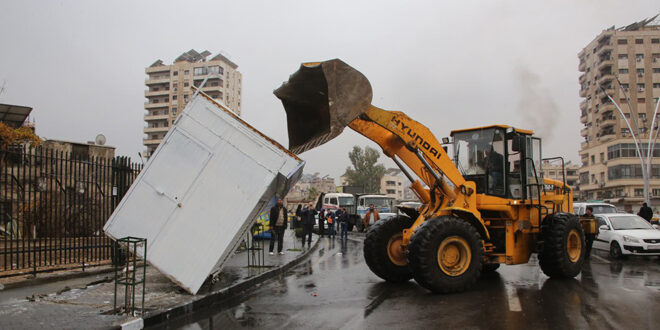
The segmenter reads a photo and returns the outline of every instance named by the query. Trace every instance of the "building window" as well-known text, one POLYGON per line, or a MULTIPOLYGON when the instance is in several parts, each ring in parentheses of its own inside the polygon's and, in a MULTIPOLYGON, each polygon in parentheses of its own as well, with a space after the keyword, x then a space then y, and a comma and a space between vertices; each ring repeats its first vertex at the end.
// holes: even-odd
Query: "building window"
POLYGON ((188 87, 189 85, 189 83, 188 82, 184 82, 184 87, 188 87))
POLYGON ((184 73, 184 75, 189 75, 190 71, 189 73, 189 70, 185 70, 184 73))
POLYGON ((618 57, 618 59, 628 59, 628 55, 626 54, 619 54, 618 57))
POLYGON ((652 190, 652 195, 656 197, 659 197, 660 195, 660 189, 655 188, 653 189, 652 190))
POLYGON ((597 183, 596 181, 595 174, 591 174, 591 182, 592 184, 596 184, 597 183))
POLYGON ((629 73, 629 70, 626 68, 622 68, 624 69, 619 69, 619 74, 625 74, 629 73))
POLYGON ((206 75, 208 72, 207 68, 205 67, 198 67, 194 68, 194 73, 192 73, 196 76, 202 75, 206 75))
POLYGON ((637 44, 643 44, 643 39, 636 39, 635 42, 637 44))
POLYGON ((627 40, 625 39, 618 39, 617 42, 617 44, 621 45, 625 45, 627 44, 627 40))
POLYGON ((172 107, 172 113, 175 114, 177 113, 177 108, 176 107, 172 107))
POLYGON ((175 100, 177 100, 177 95, 173 95, 172 98, 173 102, 175 100))
POLYGON ((658 44, 660 43, 660 39, 658 38, 653 38, 652 40, 651 38, 651 43, 654 44, 658 44))
POLYGON ((655 89, 656 88, 660 88, 660 83, 653 83, 653 88, 655 89))
POLYGON ((644 56, 644 54, 636 54, 636 61, 639 62, 643 60, 644 56))
POLYGON ((644 91, 645 85, 644 83, 638 83, 637 86, 638 91, 644 91))
POLYGON ((595 155, 591 155, 591 164, 595 164, 595 155))
MULTIPOLYGON (((620 165, 612 166, 608 168, 608 180, 627 179, 640 179, 643 177, 642 174, 641 165, 637 164, 631 165, 620 165)), ((660 165, 652 165, 651 176, 656 176, 660 175, 660 165)))
MULTIPOLYGON (((645 98, 638 98, 637 101, 639 103, 645 103, 645 98)), ((642 88, 638 90, 641 91, 639 92, 643 91, 643 88, 642 88)))
POLYGON ((642 188, 643 189, 637 188, 636 189, 635 187, 634 192, 635 197, 643 197, 643 195, 644 189, 642 188))
POLYGON ((173 76, 178 76, 178 71, 174 71, 173 74, 173 76))
POLYGON ((209 74, 222 74, 222 68, 219 66, 212 66, 208 68, 209 70, 208 69, 209 74))
POLYGON ((603 163, 605 162, 605 156, 603 152, 601 152, 600 155, 600 162, 603 163))
POLYGON ((186 101, 187 103, 189 95, 188 94, 184 94, 184 101, 186 101))
POLYGON ((660 73, 660 68, 653 68, 653 73, 660 73))
POLYGON ((644 70, 643 68, 641 69, 637 69, 636 72, 638 76, 639 77, 643 77, 644 75, 644 70))

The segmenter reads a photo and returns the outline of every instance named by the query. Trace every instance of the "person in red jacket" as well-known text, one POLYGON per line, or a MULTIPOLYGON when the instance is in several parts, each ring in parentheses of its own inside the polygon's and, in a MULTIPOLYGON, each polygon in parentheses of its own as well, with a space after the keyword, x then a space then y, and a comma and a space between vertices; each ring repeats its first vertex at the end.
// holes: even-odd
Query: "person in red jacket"
POLYGON ((370 203, 369 208, 369 209, 365 216, 363 220, 364 226, 366 228, 368 227, 370 223, 374 223, 379 220, 380 220, 380 217, 377 209, 375 209, 374 205, 370 203))

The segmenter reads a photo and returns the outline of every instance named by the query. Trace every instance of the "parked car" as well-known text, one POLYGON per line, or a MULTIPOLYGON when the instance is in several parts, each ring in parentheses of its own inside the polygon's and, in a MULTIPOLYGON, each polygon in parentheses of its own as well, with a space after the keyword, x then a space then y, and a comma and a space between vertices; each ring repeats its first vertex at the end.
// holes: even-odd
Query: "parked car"
POLYGON ((629 255, 644 255, 653 256, 660 255, 660 230, 657 230, 657 225, 651 225, 644 219, 636 215, 630 214, 611 213, 609 214, 599 214, 595 215, 599 228, 599 233, 593 244, 593 248, 608 251, 611 257, 617 259, 629 255))
POLYGON ((620 213, 614 205, 608 203, 598 202, 581 202, 577 203, 573 203, 574 214, 580 216, 585 215, 587 206, 591 206, 593 209, 593 214, 616 213, 620 213))

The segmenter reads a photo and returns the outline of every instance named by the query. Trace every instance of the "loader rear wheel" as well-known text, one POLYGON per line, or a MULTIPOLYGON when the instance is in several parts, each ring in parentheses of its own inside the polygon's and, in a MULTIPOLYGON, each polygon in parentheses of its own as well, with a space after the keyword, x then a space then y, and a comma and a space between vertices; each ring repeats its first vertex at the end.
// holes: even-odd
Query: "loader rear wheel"
POLYGON ((411 239, 408 249, 408 262, 412 270, 414 279, 423 287, 437 293, 448 293, 464 291, 474 284, 479 277, 482 269, 483 251, 483 246, 481 238, 474 227, 464 220, 451 216, 443 216, 438 218, 429 219, 417 230, 411 239))
POLYGON ((400 216, 380 221, 369 227, 366 236, 363 249, 365 260, 368 266, 376 275, 389 282, 406 282, 412 278, 412 274, 407 261, 406 252, 403 248, 403 230, 412 226, 414 220, 404 216, 400 216))
POLYGON ((544 273, 550 277, 555 278, 571 278, 577 276, 580 272, 584 261, 586 248, 585 241, 585 236, 580 222, 575 215, 564 213, 557 213, 546 220, 542 227, 543 245, 543 249, 539 255, 539 264, 544 273))

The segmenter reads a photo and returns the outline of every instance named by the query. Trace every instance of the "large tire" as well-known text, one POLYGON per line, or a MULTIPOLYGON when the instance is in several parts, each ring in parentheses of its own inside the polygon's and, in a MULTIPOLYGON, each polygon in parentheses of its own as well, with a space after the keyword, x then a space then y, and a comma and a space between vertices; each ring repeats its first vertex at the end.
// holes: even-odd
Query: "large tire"
POLYGON ((443 216, 427 220, 424 225, 417 229, 409 244, 408 262, 412 270, 414 279, 423 287, 437 293, 448 293, 464 291, 474 284, 481 274, 483 258, 483 246, 481 237, 473 226, 466 221, 452 216, 443 216))
POLYGON ((498 263, 484 263, 482 267, 482 271, 483 273, 494 272, 500 267, 500 264, 498 263))
POLYGON ((545 274, 552 278, 572 278, 578 275, 581 271, 582 265, 584 261, 586 248, 585 241, 585 236, 580 222, 576 216, 568 213, 557 213, 547 219, 542 226, 543 249, 539 255, 539 263, 541 268, 545 274))
POLYGON ((403 230, 412 226, 414 220, 404 216, 398 216, 383 221, 379 221, 368 229, 364 242, 363 249, 365 260, 369 268, 378 276, 386 281, 398 283, 407 281, 412 278, 412 274, 407 264, 407 259, 404 251, 399 249, 402 242, 402 234, 403 230))

